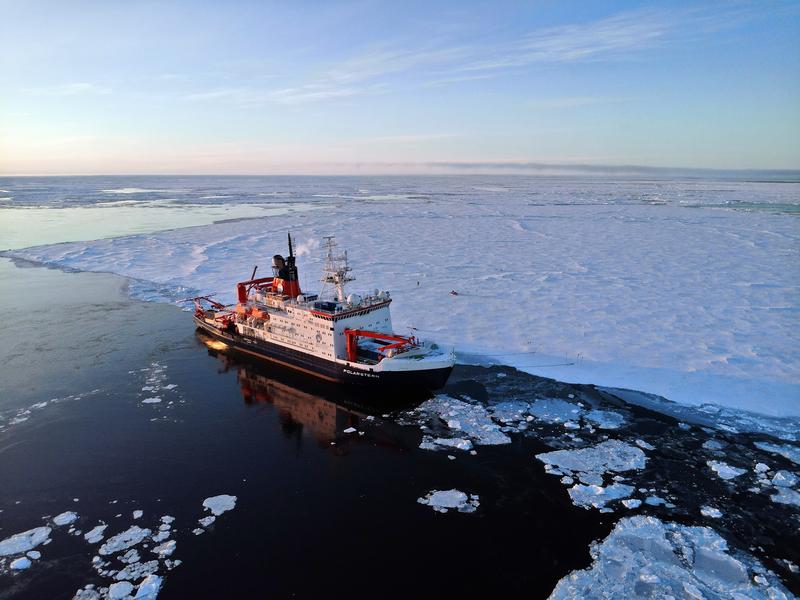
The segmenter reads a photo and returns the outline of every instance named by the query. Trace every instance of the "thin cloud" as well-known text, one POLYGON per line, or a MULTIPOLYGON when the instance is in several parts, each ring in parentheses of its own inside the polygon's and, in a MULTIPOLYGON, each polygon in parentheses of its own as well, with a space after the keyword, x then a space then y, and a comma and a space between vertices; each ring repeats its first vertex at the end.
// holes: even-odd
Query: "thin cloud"
POLYGON ((25 92, 38 95, 49 96, 70 96, 88 94, 110 94, 112 90, 107 87, 92 83, 84 82, 69 83, 50 86, 31 88, 24 88, 25 92))

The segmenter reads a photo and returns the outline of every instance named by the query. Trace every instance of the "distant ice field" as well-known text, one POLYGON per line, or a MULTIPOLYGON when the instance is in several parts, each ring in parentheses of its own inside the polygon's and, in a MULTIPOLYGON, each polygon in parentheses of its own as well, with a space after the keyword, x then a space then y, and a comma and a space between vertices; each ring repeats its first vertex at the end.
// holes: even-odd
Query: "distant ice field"
MULTIPOLYGON (((394 328, 455 345, 464 361, 501 363, 562 380, 641 390, 692 406, 709 403, 776 416, 800 415, 800 256, 800 184, 733 181, 668 181, 470 176, 466 177, 308 178, 128 178, 68 179, 68 190, 51 179, 1 180, 0 204, 65 214, 63 234, 51 231, 49 239, 74 240, 76 226, 61 206, 107 211, 109 229, 136 222, 138 211, 169 198, 169 230, 111 237, 93 234, 95 241, 73 241, 14 250, 10 255, 64 268, 118 273, 133 279, 132 294, 145 300, 172 301, 195 292, 217 292, 224 301, 234 301, 233 284, 249 275, 254 265, 267 272, 271 255, 284 252, 287 230, 296 238, 303 287, 315 291, 322 262, 318 244, 324 235, 334 235, 348 251, 356 278, 352 290, 387 289, 392 293, 394 328), (255 210, 270 204, 270 216, 197 224, 195 218, 236 205, 255 210)), ((0 233, 12 221, 0 207, 0 233)), ((14 224, 18 247, 28 235, 14 224)))

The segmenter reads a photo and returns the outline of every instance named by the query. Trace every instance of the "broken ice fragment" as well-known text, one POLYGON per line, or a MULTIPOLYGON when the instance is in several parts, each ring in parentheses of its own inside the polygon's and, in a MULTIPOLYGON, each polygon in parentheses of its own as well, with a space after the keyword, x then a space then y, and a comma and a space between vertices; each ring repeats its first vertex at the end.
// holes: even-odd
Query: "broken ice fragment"
POLYGON ((429 506, 438 512, 445 513, 452 509, 465 513, 470 513, 475 511, 479 505, 479 499, 477 495, 469 495, 456 489, 442 491, 436 490, 431 491, 425 496, 417 499, 418 503, 429 506))
POLYGON ((737 468, 720 461, 708 460, 707 464, 719 477, 725 480, 731 480, 745 473, 746 469, 737 468))
POLYGON ((54 525, 62 526, 67 525, 72 523, 79 517, 76 513, 72 511, 67 511, 60 514, 53 518, 54 525))
POLYGON ((218 516, 234 508, 237 500, 236 496, 222 494, 217 496, 207 498, 203 501, 203 505, 206 509, 211 511, 213 515, 218 516))
POLYGON ((1 541, 0 542, 0 557, 24 553, 46 542, 49 538, 52 529, 49 527, 38 527, 27 531, 15 534, 1 541))

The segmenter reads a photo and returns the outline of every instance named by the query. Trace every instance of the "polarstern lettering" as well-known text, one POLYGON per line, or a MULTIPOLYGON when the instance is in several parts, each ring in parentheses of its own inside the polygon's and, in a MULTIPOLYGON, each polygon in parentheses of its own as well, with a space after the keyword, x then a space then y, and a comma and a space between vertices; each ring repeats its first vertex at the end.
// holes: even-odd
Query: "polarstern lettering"
POLYGON ((361 372, 352 371, 348 369, 343 369, 343 372, 352 375, 356 375, 364 377, 379 378, 379 376, 375 374, 371 373, 361 372))

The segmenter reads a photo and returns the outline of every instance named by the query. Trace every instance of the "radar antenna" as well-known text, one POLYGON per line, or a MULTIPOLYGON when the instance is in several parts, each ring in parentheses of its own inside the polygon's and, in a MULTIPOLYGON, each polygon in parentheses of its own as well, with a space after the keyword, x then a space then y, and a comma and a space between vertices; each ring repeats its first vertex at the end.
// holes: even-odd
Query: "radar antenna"
POLYGON ((323 285, 320 296, 324 296, 328 285, 332 285, 335 291, 336 299, 341 302, 345 302, 345 284, 354 280, 351 274, 351 269, 348 264, 347 252, 335 256, 334 251, 337 245, 334 236, 325 236, 326 260, 321 281, 323 285))

